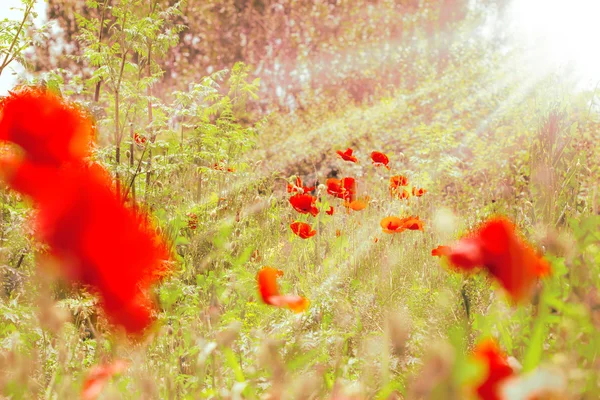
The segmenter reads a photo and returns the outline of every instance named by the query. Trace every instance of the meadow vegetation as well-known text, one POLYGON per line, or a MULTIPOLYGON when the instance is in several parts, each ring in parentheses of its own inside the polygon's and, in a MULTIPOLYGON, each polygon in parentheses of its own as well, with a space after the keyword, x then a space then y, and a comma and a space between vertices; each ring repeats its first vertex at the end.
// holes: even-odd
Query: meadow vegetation
POLYGON ((78 399, 93 367, 120 361, 98 399, 196 399, 478 399, 475 389, 487 373, 486 366, 473 359, 473 348, 491 337, 506 356, 515 376, 510 399, 596 399, 600 394, 600 207, 598 200, 600 161, 598 93, 577 89, 572 77, 542 72, 526 63, 528 57, 501 34, 504 1, 390 1, 162 1, 123 0, 49 1, 48 14, 63 28, 60 32, 33 24, 29 8, 34 0, 23 0, 24 24, 0 20, 0 59, 23 62, 28 72, 18 84, 36 86, 81 105, 93 117, 97 143, 90 157, 112 173, 115 195, 130 206, 146 211, 171 250, 172 268, 152 290, 156 320, 143 335, 133 337, 107 320, 94 292, 47 274, 44 245, 36 239, 31 222, 36 212, 28 198, 4 186, 0 190, 0 399, 78 399), (524 300, 516 303, 498 281, 487 273, 462 273, 445 257, 431 256, 437 245, 451 246, 490 218, 501 215, 514 222, 519 236, 541 253, 550 268, 524 300), (309 299, 300 312, 265 303, 257 284, 257 273, 266 266, 284 271, 278 279, 280 292, 309 299), (356 178, 356 198, 365 200, 366 208, 355 210, 329 191, 328 179, 356 178), (318 215, 300 213, 289 203, 299 179, 312 190, 318 215), (381 220, 390 216, 418 216, 425 226, 392 234, 382 231, 381 220), (390 176, 407 177, 408 199, 390 193, 390 176), (493 39, 473 34, 488 18, 490 9, 496 10, 493 39), (289 228, 296 221, 308 223, 317 233, 303 240, 289 228), (372 164, 372 151, 386 153, 390 166, 372 164), (352 148, 358 162, 345 161, 335 152, 352 148), (420 197, 411 192, 411 187, 426 189, 420 197), (44 43, 62 47, 55 55, 44 43))

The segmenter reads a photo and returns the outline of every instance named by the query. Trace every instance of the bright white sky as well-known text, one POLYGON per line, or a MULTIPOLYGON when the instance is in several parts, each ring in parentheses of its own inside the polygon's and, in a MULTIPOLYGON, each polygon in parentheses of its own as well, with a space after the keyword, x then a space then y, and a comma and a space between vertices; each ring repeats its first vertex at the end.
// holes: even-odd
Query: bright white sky
POLYGON ((542 72, 548 68, 572 65, 573 71, 585 86, 595 86, 600 79, 600 48, 598 44, 600 37, 600 0, 515 0, 511 9, 511 17, 520 40, 535 50, 535 62, 542 72))

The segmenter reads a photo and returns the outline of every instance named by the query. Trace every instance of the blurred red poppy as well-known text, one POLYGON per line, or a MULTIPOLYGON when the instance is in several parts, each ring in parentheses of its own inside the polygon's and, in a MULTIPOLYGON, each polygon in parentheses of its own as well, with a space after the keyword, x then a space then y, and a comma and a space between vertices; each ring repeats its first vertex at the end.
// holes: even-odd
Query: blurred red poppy
POLYGON ((313 230, 311 226, 307 223, 301 222, 296 221, 291 224, 290 227, 292 229, 293 233, 297 235, 303 239, 307 239, 317 234, 316 230, 313 230))
POLYGON ((290 197, 289 201, 293 208, 297 211, 304 214, 310 213, 311 215, 316 216, 319 211, 315 205, 317 200, 316 197, 306 194, 297 194, 291 197, 290 197))
POLYGON ((403 221, 400 217, 391 216, 385 218, 381 220, 380 224, 383 230, 383 232, 391 234, 394 233, 399 233, 405 230, 405 228, 403 225, 403 221))
POLYGON ((399 192, 398 197, 401 200, 406 200, 410 198, 410 196, 409 192, 405 189, 403 189, 402 192, 399 192))
POLYGON ((399 175, 395 175, 391 177, 390 176, 390 181, 389 190, 391 195, 397 194, 399 191, 401 186, 405 186, 408 185, 408 178, 404 176, 399 175))
POLYGON ((327 211, 326 209, 326 214, 331 215, 335 214, 334 213, 334 207, 332 206, 331 205, 327 211))
POLYGON ((87 375, 83 384, 81 395, 81 400, 94 400, 98 398, 105 386, 112 377, 125 371, 128 367, 128 362, 121 360, 117 360, 111 363, 94 366, 87 375))
POLYGON ((550 273, 550 266, 530 245, 525 242, 516 234, 514 224, 503 217, 495 217, 482 224, 474 231, 459 241, 456 245, 451 247, 449 258, 452 265, 459 270, 469 271, 479 267, 484 267, 504 288, 516 303, 529 297, 538 279, 550 273))
POLYGON ((194 213, 190 213, 186 216, 188 216, 188 228, 192 230, 196 230, 198 226, 198 216, 194 213))
POLYGON ((418 215, 413 217, 407 217, 403 219, 403 226, 405 229, 412 230, 418 230, 422 231, 424 230, 423 225, 423 221, 419 219, 418 215))
POLYGON ((371 153, 371 156, 373 165, 378 166, 384 166, 389 170, 390 168, 388 164, 389 164, 389 158, 384 153, 375 151, 371 153))
POLYGON ((432 248, 431 255, 434 256, 440 257, 444 256, 448 256, 450 254, 451 250, 452 249, 448 246, 439 245, 439 246, 433 249, 432 248))
POLYGON ((344 206, 355 211, 359 211, 364 209, 368 206, 368 202, 370 198, 367 195, 365 198, 361 199, 354 200, 350 202, 346 202, 345 201, 344 206))
POLYGON ((341 235, 341 231, 342 230, 338 229, 336 231, 336 237, 340 237, 341 235))
POLYGON ((406 230, 419 230, 423 231, 423 221, 417 216, 413 217, 411 216, 403 218, 392 216, 385 218, 381 220, 380 225, 385 233, 400 233, 406 230))
POLYGON ((24 150, 26 158, 34 163, 57 166, 69 162, 80 162, 91 154, 91 147, 95 134, 95 127, 90 117, 76 104, 67 102, 48 90, 30 87, 26 87, 14 91, 0 101, 0 109, 2 113, 0 120, 0 141, 9 141, 19 146, 24 150))
POLYGON ((303 186, 303 183, 300 177, 296 177, 296 183, 295 185, 291 184, 288 183, 287 188, 287 192, 290 193, 307 193, 312 191, 316 188, 314 187, 307 187, 303 186))
POLYGON ((152 304, 147 295, 148 289, 170 271, 169 252, 166 244, 147 223, 148 218, 139 211, 127 208, 111 189, 111 177, 100 165, 68 165, 58 168, 37 165, 25 160, 5 160, 0 165, 9 167, 2 171, 3 177, 12 188, 30 197, 38 207, 36 232, 39 239, 49 245, 52 255, 60 261, 63 275, 70 280, 88 286, 100 296, 101 303, 110 321, 124 327, 129 333, 141 333, 152 321, 152 304))
POLYGON ((353 154, 353 150, 350 148, 349 147, 346 151, 342 152, 341 150, 337 150, 336 152, 340 158, 341 158, 346 161, 350 161, 354 163, 358 162, 357 161, 357 158, 352 155, 353 154))
POLYGON ((499 348, 496 342, 491 339, 487 339, 477 345, 473 352, 473 357, 475 361, 483 365, 485 370, 484 379, 476 387, 476 392, 481 400, 502 400, 499 391, 501 385, 505 380, 513 375, 513 369, 509 366, 507 357, 499 348))
POLYGON ((339 198, 343 199, 349 202, 353 201, 356 193, 356 182, 354 178, 350 177, 346 177, 340 180, 333 178, 329 178, 326 182, 327 188, 327 192, 332 195, 339 198))
POLYGON ((147 142, 147 138, 143 135, 141 135, 136 132, 135 134, 134 132, 134 142, 138 145, 143 147, 146 143, 147 142))
POLYGON ((426 192, 426 190, 422 188, 416 189, 418 188, 414 187, 412 189, 412 195, 418 197, 419 197, 423 196, 426 192))
POLYGON ((277 282, 277 279, 283 275, 283 271, 269 267, 264 267, 258 272, 257 277, 258 285, 262 300, 267 304, 279 307, 285 307, 290 309, 295 312, 301 312, 306 310, 310 304, 307 298, 295 295, 284 295, 280 294, 277 282))

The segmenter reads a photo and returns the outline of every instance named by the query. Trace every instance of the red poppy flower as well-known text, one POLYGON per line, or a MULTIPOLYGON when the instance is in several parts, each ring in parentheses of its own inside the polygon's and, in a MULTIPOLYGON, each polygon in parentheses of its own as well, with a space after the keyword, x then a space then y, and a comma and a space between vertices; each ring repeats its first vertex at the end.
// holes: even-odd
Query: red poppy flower
POLYGON ((290 225, 291 230, 292 228, 293 233, 297 235, 303 239, 307 239, 317 234, 316 230, 313 230, 311 226, 307 223, 301 222, 296 221, 290 225))
POLYGON ((410 198, 410 196, 409 192, 405 189, 404 188, 400 194, 399 192, 398 198, 401 200, 406 200, 410 198))
POLYGON ((529 296, 538 279, 550 273, 550 268, 548 263, 536 253, 534 249, 516 234, 514 224, 503 217, 495 217, 484 223, 473 232, 460 240, 456 245, 451 248, 449 259, 452 265, 458 269, 469 271, 479 267, 484 267, 504 288, 515 302, 521 301, 529 296))
POLYGON ((135 134, 134 132, 134 141, 136 144, 140 146, 144 146, 146 144, 147 140, 147 138, 143 135, 141 135, 136 132, 135 134))
POLYGON ((189 213, 188 216, 188 228, 192 230, 196 230, 198 226, 198 217, 197 215, 193 213, 189 213))
POLYGON ((36 165, 29 161, 4 160, 1 164, 10 168, 3 171, 5 180, 14 189, 32 198, 37 206, 37 237, 49 245, 52 255, 60 261, 64 276, 72 281, 86 285, 100 296, 101 303, 110 321, 123 327, 130 333, 140 333, 152 322, 151 311, 153 306, 146 294, 150 286, 160 280, 170 269, 168 247, 148 224, 146 216, 125 206, 112 190, 110 174, 98 165, 68 165, 58 168, 36 165))
POLYGON ((353 154, 353 150, 350 148, 349 147, 346 151, 342 152, 341 150, 337 150, 336 152, 340 158, 341 158, 346 161, 350 161, 354 163, 358 162, 357 161, 357 158, 352 155, 353 154))
POLYGON ((353 201, 356 193, 356 182, 354 178, 350 177, 347 177, 340 180, 333 178, 329 178, 326 182, 327 188, 327 192, 332 195, 339 198, 343 199, 349 202, 353 201))
POLYGON ((444 256, 448 256, 450 254, 451 250, 452 249, 448 246, 439 245, 439 246, 433 249, 432 248, 431 255, 434 256, 440 257, 444 256))
POLYGON ((104 387, 114 375, 120 374, 126 370, 128 366, 128 362, 122 360, 118 360, 109 364, 104 364, 93 367, 89 372, 83 384, 81 395, 81 400, 96 400, 101 393, 104 387))
POLYGON ((400 175, 395 175, 391 177, 390 178, 390 183, 389 188, 390 194, 394 195, 394 194, 398 193, 401 186, 405 186, 408 185, 408 178, 404 176, 400 175))
POLYGON ((291 197, 290 197, 289 201, 293 208, 297 211, 304 214, 310 213, 311 215, 316 216, 319 211, 315 205, 317 200, 316 197, 306 194, 297 194, 291 197))
POLYGON ((288 183, 287 188, 287 192, 290 193, 307 193, 312 191, 316 188, 314 186, 312 187, 307 187, 303 186, 303 183, 300 177, 296 177, 296 184, 294 185, 288 183))
POLYGON ((337 229, 336 230, 336 237, 340 237, 341 235, 341 230, 337 229))
POLYGON ((490 338, 477 345, 473 352, 473 356, 475 360, 483 365, 486 371, 483 381, 476 386, 476 392, 481 400, 501 400, 499 392, 500 386, 505 380, 513 375, 513 371, 508 362, 507 357, 499 348, 496 342, 490 338))
POLYGON ((354 200, 350 202, 346 202, 345 201, 344 206, 355 211, 359 211, 365 209, 368 204, 369 198, 368 196, 362 199, 360 199, 354 200))
POLYGON ((378 243, 379 239, 380 238, 376 237, 374 239, 374 243, 378 243))
POLYGON ((406 229, 403 224, 404 223, 403 219, 394 216, 390 216, 385 218, 381 220, 380 225, 385 233, 390 233, 388 234, 396 233, 400 233, 406 229))
POLYGON ((10 141, 22 148, 26 154, 26 158, 35 163, 59 166, 64 163, 81 161, 91 154, 91 145, 94 138, 94 124, 87 114, 75 104, 66 102, 51 92, 41 88, 22 88, 11 93, 0 101, 1 116, 0 121, 0 141, 10 141))
POLYGON ((385 233, 400 233, 406 230, 419 230, 423 231, 423 222, 418 216, 401 218, 392 216, 381 219, 380 225, 385 233))
POLYGON ((390 168, 388 164, 389 164, 389 158, 384 153, 375 151, 371 153, 371 156, 373 165, 378 166, 384 166, 389 170, 390 168))
POLYGON ((331 215, 335 214, 334 213, 334 207, 332 206, 331 205, 327 211, 326 209, 326 214, 331 215))
POLYGON ((422 188, 416 189, 418 188, 414 187, 412 189, 412 195, 418 197, 419 197, 423 196, 426 192, 426 190, 422 188))
POLYGON ((264 267, 258 272, 257 277, 258 285, 262 300, 267 304, 279 307, 286 307, 295 312, 301 312, 307 309, 309 305, 308 299, 295 295, 284 295, 280 294, 277 282, 277 278, 283 276, 283 271, 269 267, 264 267))
POLYGON ((235 172, 235 168, 231 167, 227 167, 227 172, 231 172, 229 173, 235 172))

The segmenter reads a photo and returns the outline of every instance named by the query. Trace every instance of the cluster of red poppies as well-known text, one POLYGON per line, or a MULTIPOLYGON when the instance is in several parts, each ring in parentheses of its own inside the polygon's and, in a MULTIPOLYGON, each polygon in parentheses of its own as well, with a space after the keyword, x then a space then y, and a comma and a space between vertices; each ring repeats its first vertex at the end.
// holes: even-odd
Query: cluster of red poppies
POLYGON ((147 221, 148 217, 141 212, 125 206, 112 187, 112 179, 109 173, 99 165, 88 161, 92 149, 95 128, 90 118, 74 104, 68 103, 46 90, 34 88, 21 88, 3 99, 0 105, 0 140, 14 144, 20 148, 20 153, 12 152, 0 159, 0 174, 4 181, 14 190, 30 198, 38 209, 34 223, 37 238, 49 246, 44 256, 53 260, 62 276, 73 282, 85 285, 99 295, 103 307, 110 321, 123 327, 130 333, 141 333, 153 320, 153 305, 147 294, 149 287, 168 274, 170 267, 168 246, 147 221))
MULTIPOLYGON (((280 294, 275 280, 284 273, 269 267, 266 267, 259 271, 257 279, 262 299, 267 304, 289 308, 297 312, 302 311, 308 307, 308 300, 298 296, 285 296, 280 294)), ((343 200, 344 207, 348 210, 360 211, 366 208, 370 200, 368 196, 358 199, 356 195, 357 191, 357 184, 354 177, 345 177, 341 179, 331 178, 326 180, 327 193, 335 198, 343 200)), ((287 184, 287 193, 291 194, 289 201, 294 210, 302 214, 318 215, 319 211, 317 204, 318 199, 309 193, 315 190, 315 186, 309 187, 304 185, 300 177, 296 177, 295 182, 287 184)), ((399 233, 405 230, 423 230, 423 223, 418 216, 402 217, 386 217, 380 222, 384 233, 399 233)), ((317 231, 307 222, 295 221, 290 224, 291 231, 302 239, 307 239, 316 235, 317 231)), ((382 166, 390 170, 388 157, 382 152, 371 152, 371 158, 374 166, 378 167, 382 166)), ((408 178, 400 176, 393 176, 390 180, 390 193, 396 193, 400 187, 408 185, 408 178)), ((352 162, 359 162, 353 154, 353 150, 349 148, 345 151, 338 150, 337 154, 344 160, 352 162)), ((419 197, 426 193, 424 189, 413 188, 413 195, 419 197)), ((325 212, 329 215, 333 215, 335 210, 332 205, 325 212)), ((341 232, 337 229, 336 236, 340 236, 341 232)), ((375 242, 379 241, 375 237, 375 242)))

